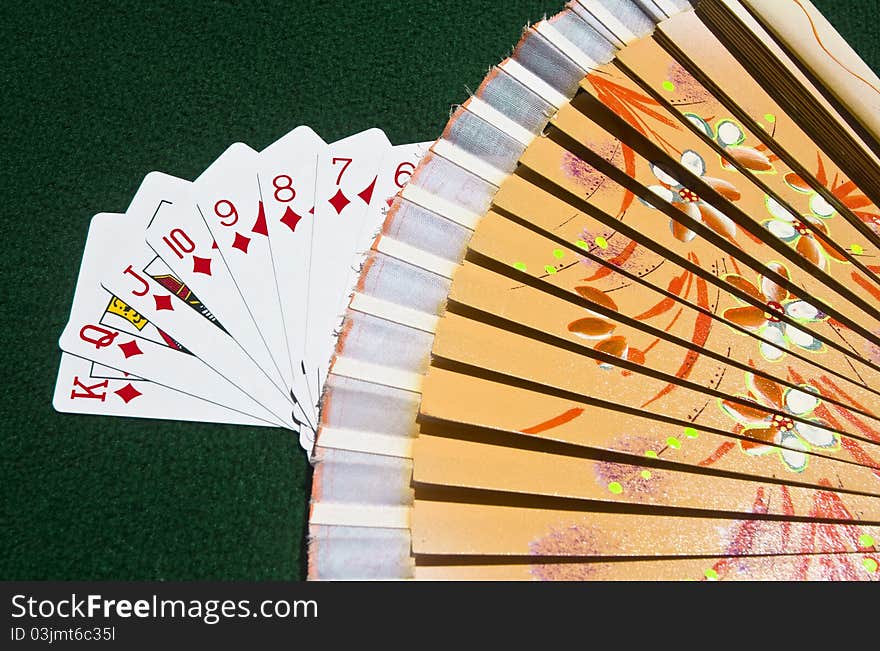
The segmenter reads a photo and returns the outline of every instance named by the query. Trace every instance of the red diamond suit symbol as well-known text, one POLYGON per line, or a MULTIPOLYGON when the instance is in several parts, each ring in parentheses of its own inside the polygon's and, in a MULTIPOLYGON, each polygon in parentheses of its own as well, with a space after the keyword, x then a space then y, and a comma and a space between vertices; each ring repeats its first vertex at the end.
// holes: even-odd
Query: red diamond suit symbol
POLYGON ((123 344, 117 344, 122 351, 126 359, 130 358, 130 357, 143 354, 143 351, 139 347, 136 340, 132 340, 128 342, 123 344))
POLYGON ((132 400, 143 394, 139 391, 130 383, 126 383, 128 384, 113 392, 117 395, 127 404, 132 400))
POLYGON ((337 212, 337 214, 341 214, 342 210, 350 203, 350 200, 343 194, 341 189, 338 189, 336 194, 332 198, 328 200, 337 212))
POLYGON ((204 274, 210 276, 212 275, 211 270, 211 258, 204 258, 197 256, 193 256, 193 273, 199 273, 204 274))
POLYGON ((377 177, 375 177, 370 184, 360 192, 359 191, 358 196, 363 200, 365 204, 369 205, 372 197, 373 192, 375 188, 377 177))
POLYGON ((302 218, 302 217, 295 212, 288 206, 285 211, 284 215, 280 220, 280 222, 286 225, 294 233, 297 225, 302 218))
POLYGON ((232 247, 237 249, 247 254, 249 245, 251 240, 247 237, 236 231, 233 243, 232 242, 232 247))
POLYGON ((157 310, 174 310, 173 306, 171 302, 170 295, 154 295, 155 304, 157 310))

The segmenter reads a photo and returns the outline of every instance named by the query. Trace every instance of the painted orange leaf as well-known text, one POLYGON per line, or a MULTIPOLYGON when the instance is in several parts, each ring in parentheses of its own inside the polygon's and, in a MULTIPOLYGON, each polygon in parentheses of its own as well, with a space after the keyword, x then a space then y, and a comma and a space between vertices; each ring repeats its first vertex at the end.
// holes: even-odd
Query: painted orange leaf
POLYGON ((771 161, 763 154, 752 147, 738 146, 730 146, 725 148, 725 153, 739 162, 742 166, 755 171, 766 171, 773 168, 771 161))
POLYGON ((575 286, 575 291, 587 300, 591 302, 611 310, 618 311, 618 309, 614 301, 604 292, 595 288, 587 286, 575 286))
MULTIPOLYGON (((645 320, 659 315, 664 313, 673 307, 675 300, 670 297, 666 297, 658 303, 644 312, 634 317, 637 320, 645 320)), ((688 289, 690 287, 692 276, 688 270, 684 270, 680 276, 674 277, 670 280, 667 289, 671 294, 681 297, 682 293, 686 281, 688 289)))
POLYGON ((616 329, 616 325, 604 319, 593 317, 585 317, 572 322, 568 326, 568 330, 576 335, 588 338, 601 338, 607 336, 616 329))
POLYGON ((594 348, 596 351, 611 355, 619 358, 623 357, 627 349, 626 338, 622 336, 615 336, 604 340, 597 344, 594 348))
POLYGON ((859 274, 854 271, 851 274, 851 276, 856 283, 871 294, 876 300, 880 300, 880 291, 871 283, 865 279, 859 274))
POLYGON ((520 430, 522 433, 531 434, 536 434, 562 425, 573 420, 579 416, 584 412, 584 408, 572 408, 552 418, 530 427, 520 430))

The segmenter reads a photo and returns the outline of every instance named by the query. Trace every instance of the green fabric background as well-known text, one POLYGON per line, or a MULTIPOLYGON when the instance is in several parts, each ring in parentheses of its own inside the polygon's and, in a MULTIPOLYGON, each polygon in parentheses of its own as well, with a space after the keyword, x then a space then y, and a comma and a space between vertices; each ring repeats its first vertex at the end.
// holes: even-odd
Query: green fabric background
MULTIPOLYGON (((310 482, 309 466, 294 437, 281 430, 58 414, 50 407, 58 361, 57 339, 68 316, 88 222, 95 212, 123 212, 144 175, 153 169, 192 179, 235 140, 261 149, 301 123, 310 125, 328 141, 374 126, 382 127, 395 144, 435 139, 454 105, 479 84, 489 67, 508 54, 524 24, 561 9, 561 0, 279 1, 221 2, 0 2, 2 208, 3 348, 0 579, 302 579, 305 559, 304 533, 310 482)), ((874 69, 880 67, 878 3, 813 0, 874 69)))

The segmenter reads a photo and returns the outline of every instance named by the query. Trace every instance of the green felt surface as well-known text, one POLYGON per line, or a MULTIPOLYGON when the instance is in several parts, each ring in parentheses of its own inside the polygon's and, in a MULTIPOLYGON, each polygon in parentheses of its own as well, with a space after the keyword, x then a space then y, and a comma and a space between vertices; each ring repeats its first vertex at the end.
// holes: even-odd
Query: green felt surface
MULTIPOLYGON (((2 493, 0 579, 298 579, 304 577, 304 532, 310 481, 309 466, 294 437, 282 430, 58 414, 50 407, 58 361, 57 339, 67 318, 88 222, 94 212, 122 212, 145 174, 153 169, 192 179, 235 140, 261 149, 297 125, 309 124, 328 141, 377 125, 396 143, 432 140, 439 134, 453 105, 479 84, 488 68, 509 53, 524 24, 561 9, 560 0, 378 2, 374 0, 227 2, 4 2, 0 8, 3 209, 0 221, 3 279, 2 493)), ((880 65, 876 2, 814 1, 874 69, 880 65)))

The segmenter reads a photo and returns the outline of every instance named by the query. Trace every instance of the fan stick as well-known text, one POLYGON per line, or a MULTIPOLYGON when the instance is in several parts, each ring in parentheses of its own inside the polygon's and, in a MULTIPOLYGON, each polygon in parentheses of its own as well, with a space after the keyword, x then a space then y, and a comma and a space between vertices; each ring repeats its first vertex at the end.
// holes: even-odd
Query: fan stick
POLYGON ((690 420, 676 418, 543 387, 534 383, 507 384, 501 376, 482 377, 462 367, 448 368, 431 367, 425 379, 420 432, 477 441, 503 441, 512 446, 541 450, 553 450, 572 455, 575 451, 635 455, 642 464, 652 465, 654 460, 690 471, 723 473, 732 477, 761 479, 815 487, 829 484, 842 491, 880 495, 880 465, 855 465, 842 456, 835 458, 810 454, 806 467, 795 473, 783 466, 785 448, 771 442, 759 455, 735 429, 695 428, 690 420), (462 396, 452 404, 442 399, 453 391, 462 396), (497 404, 510 405, 506 410, 494 409, 497 404))
POLYGON ((516 564, 505 557, 478 557, 469 563, 462 563, 464 559, 427 556, 417 557, 414 577, 418 580, 442 580, 465 581, 479 580, 500 581, 552 580, 569 581, 672 581, 703 580, 791 581, 878 580, 876 551, 871 547, 862 552, 853 552, 829 554, 781 554, 765 556, 728 556, 653 560, 635 559, 599 559, 585 562, 579 559, 562 562, 549 559, 529 557, 516 564))
POLYGON ((492 503, 489 495, 484 495, 485 503, 415 499, 411 524, 413 553, 438 555, 533 556, 537 563, 542 555, 560 557, 733 555, 740 556, 775 554, 791 551, 789 545, 801 541, 803 552, 858 552, 861 548, 859 541, 864 536, 877 540, 880 530, 877 525, 848 521, 847 513, 831 492, 818 504, 800 502, 792 496, 792 506, 795 513, 814 514, 808 519, 768 519, 761 515, 768 501, 785 500, 786 488, 774 488, 770 490, 759 490, 754 497, 755 513, 751 518, 733 518, 591 511, 583 512, 574 509, 516 506, 492 503), (821 509, 834 513, 836 517, 825 519, 817 516, 816 511, 821 509), (751 534, 737 546, 742 528, 751 529, 751 534), (813 541, 809 547, 802 541, 813 541))
MULTIPOLYGON (((772 156, 778 158, 773 164, 777 174, 784 167, 790 170, 781 176, 785 184, 774 183, 785 192, 794 189, 807 196, 811 205, 815 202, 827 215, 836 210, 865 238, 876 246, 878 238, 870 225, 869 213, 859 209, 859 216, 845 203, 801 164, 797 163, 797 172, 789 166, 790 157, 786 154, 783 159, 766 144, 769 137, 759 123, 752 122, 753 128, 740 124, 736 126, 744 140, 759 141, 752 154, 757 153, 762 166, 768 164, 759 158, 772 156)), ((751 182, 779 204, 795 215, 801 213, 766 182, 775 180, 775 176, 766 172, 754 171, 726 152, 725 147, 707 135, 707 125, 718 138, 716 129, 704 121, 694 119, 695 114, 688 110, 691 106, 690 102, 672 103, 658 91, 652 88, 633 71, 619 60, 615 60, 615 64, 625 76, 615 76, 614 81, 628 89, 642 92, 686 128, 698 137, 733 169, 748 177, 751 182)), ((876 257, 865 255, 863 250, 846 249, 827 239, 820 230, 807 223, 806 227, 820 241, 833 246, 867 274, 876 277, 878 273, 864 260, 871 261, 876 257)), ((713 116, 727 111, 720 103, 717 107, 709 106, 705 114, 713 116)), ((583 90, 595 95, 595 89, 589 75, 581 86, 583 90)), ((844 198, 849 203, 867 201, 859 191, 853 196, 844 198)), ((830 185, 827 165, 832 163, 828 161, 817 171, 822 172, 826 184, 830 185)), ((766 113, 765 118, 772 117, 774 126, 778 120, 776 114, 766 113)), ((747 161, 753 168, 756 163, 747 161)), ((844 184, 839 182, 835 189, 844 184)), ((698 85, 696 80, 692 79, 693 84, 698 85)), ((858 189, 852 183, 853 191, 858 189)))
MULTIPOLYGON (((796 254, 789 254, 790 260, 799 270, 777 265, 767 266, 729 241, 716 235, 713 230, 691 218, 621 172, 613 169, 597 155, 577 145, 572 139, 557 132, 554 138, 563 142, 568 149, 548 139, 538 138, 523 156, 522 164, 552 183, 553 192, 561 196, 576 209, 587 203, 577 198, 577 181, 567 176, 564 170, 565 158, 573 148, 581 160, 588 158, 587 163, 614 177, 614 180, 671 218, 678 225, 702 237, 688 243, 688 250, 699 259, 712 259, 721 252, 796 296, 807 295, 811 305, 832 317, 839 323, 865 338, 867 344, 876 345, 877 334, 865 325, 864 307, 870 305, 865 299, 854 295, 850 288, 841 290, 851 301, 842 301, 841 310, 814 296, 817 290, 824 290, 825 285, 812 285, 807 289, 800 288, 794 281, 807 282, 814 277, 803 269, 810 264, 796 254)), ((668 255, 684 264, 682 257, 673 253, 682 245, 671 243, 667 247, 663 240, 675 239, 655 217, 633 205, 628 213, 631 223, 642 233, 640 243, 648 247, 647 239, 655 250, 669 250, 668 255), (632 223, 637 216, 641 221, 632 223)), ((762 248, 761 244, 742 237, 738 243, 743 247, 762 248)), ((704 182, 699 192, 713 192, 704 182)), ((772 260, 777 256, 766 252, 764 259, 772 260)))
MULTIPOLYGON (((417 493, 424 487, 431 485, 577 500, 585 511, 595 503, 665 507, 729 513, 752 513, 755 494, 760 490, 770 491, 778 485, 745 479, 737 479, 668 468, 647 468, 634 458, 593 454, 573 456, 473 441, 466 441, 443 437, 441 431, 438 437, 422 432, 415 443, 413 481, 417 493)), ((810 488, 788 485, 786 490, 794 503, 806 503, 825 498, 824 492, 833 493, 859 520, 880 522, 880 497, 840 493, 829 488, 810 488)), ((770 500, 765 513, 773 515, 792 515, 786 502, 770 500)))
MULTIPOLYGON (((599 100, 623 107, 622 113, 634 128, 650 132, 659 143, 679 142, 683 137, 682 126, 693 135, 688 137, 705 149, 702 159, 711 163, 713 159, 721 161, 719 169, 708 171, 708 176, 722 177, 729 189, 736 191, 735 201, 740 202, 742 191, 747 194, 740 203, 758 207, 755 214, 763 215, 765 220, 776 215, 767 211, 771 207, 786 219, 797 217, 808 235, 820 245, 818 263, 824 266, 837 262, 848 262, 878 284, 877 270, 865 261, 877 260, 878 237, 866 221, 870 204, 854 184, 848 184, 830 160, 821 161, 819 170, 828 189, 809 173, 803 176, 792 171, 762 140, 769 138, 767 128, 775 134, 797 129, 791 120, 772 106, 764 113, 765 120, 772 119, 765 128, 751 120, 745 125, 730 117, 726 108, 699 86, 698 82, 681 69, 662 75, 656 72, 653 77, 668 76, 677 78, 675 95, 693 95, 698 99, 678 104, 669 103, 660 91, 650 86, 619 60, 614 63, 625 75, 608 66, 588 75, 580 87, 599 100), (856 215, 843 200, 855 206, 861 201, 868 205, 856 215), (834 239, 828 236, 826 223, 834 225, 834 239), (832 221, 836 210, 842 218, 832 221), (730 173, 734 169, 744 176, 739 177, 730 173), (842 193, 844 199, 837 197, 832 190, 842 193), (827 201, 820 192, 831 196, 827 201), (846 196, 842 190, 852 188, 846 196)), ((665 53, 651 40, 632 45, 625 53, 632 62, 663 57, 665 53)), ((816 161, 819 150, 805 147, 806 135, 798 133, 788 141, 795 141, 805 160, 816 161)))
MULTIPOLYGON (((822 403, 836 406, 852 420, 862 420, 867 428, 880 431, 877 417, 862 410, 855 410, 840 404, 839 400, 824 400, 801 382, 786 380, 752 363, 740 363, 731 357, 727 330, 707 329, 704 336, 700 333, 705 321, 698 317, 691 321, 674 312, 669 327, 662 329, 636 324, 615 309, 608 308, 609 295, 602 298, 605 305, 588 302, 589 298, 561 297, 517 282, 489 270, 466 263, 460 272, 450 297, 453 312, 461 312, 458 305, 491 314, 554 338, 576 342, 569 350, 592 356, 607 375, 618 359, 631 361, 644 369, 672 378, 689 380, 729 396, 737 396, 748 390, 755 399, 765 399, 761 388, 778 384, 778 391, 786 392, 792 402, 805 401, 811 405, 822 403), (577 335, 577 330, 588 330, 593 333, 587 341, 577 335), (684 336, 672 337, 678 330, 684 336), (584 349, 589 349, 598 354, 591 355, 584 349), (691 341, 695 331, 699 336, 691 341)), ((802 377, 790 363, 786 369, 791 377, 802 377)), ((627 369, 623 377, 631 374, 627 369)))
MULTIPOLYGON (((579 126, 596 134, 595 122, 600 121, 603 130, 611 129, 612 142, 583 146, 583 140, 571 135, 572 128, 549 131, 549 137, 536 139, 523 155, 520 162, 564 187, 575 185, 564 173, 565 152, 588 162, 651 206, 660 210, 674 221, 673 232, 696 252, 701 246, 687 231, 697 234, 716 250, 720 249, 736 260, 796 294, 809 291, 811 300, 816 306, 875 343, 879 338, 870 328, 878 319, 878 307, 850 288, 851 278, 841 281, 796 250, 771 235, 751 216, 728 200, 708 182, 683 166, 589 95, 580 93, 573 101, 580 110, 589 110, 591 119, 578 119, 579 126), (646 188, 657 178, 646 158, 668 171, 682 184, 686 196, 681 209, 646 188), (636 151, 637 164, 635 179, 596 155, 596 149, 603 150, 618 140, 636 151), (777 273, 765 262, 781 256, 788 260, 789 275, 777 273), (747 236, 737 238, 733 223, 742 228, 747 236), (797 285, 816 279, 807 290, 797 285), (829 299, 841 304, 840 310, 830 306, 829 299)), ((554 125, 574 117, 574 112, 561 110, 553 120, 554 125)))
POLYGON ((800 87, 803 103, 817 105, 825 117, 815 124, 828 123, 844 132, 838 136, 841 142, 848 142, 865 160, 868 169, 880 164, 876 151, 878 130, 872 134, 864 119, 855 115, 864 112, 860 93, 852 94, 853 87, 858 86, 860 92, 865 89, 864 80, 877 87, 876 76, 809 1, 795 0, 789 5, 786 19, 777 26, 771 13, 779 3, 747 0, 725 0, 721 3, 704 1, 696 13, 719 40, 725 32, 738 35, 741 43, 734 55, 748 55, 740 61, 746 70, 767 70, 761 86, 773 85, 774 97, 786 98, 788 93, 781 90, 800 87), (817 76, 814 72, 814 59, 833 66, 817 76), (765 64, 775 59, 780 63, 778 69, 765 64), (843 95, 856 96, 856 102, 843 100, 843 95), (812 34, 814 27, 820 34, 817 40, 812 34))
MULTIPOLYGON (((590 203, 580 200, 571 192, 560 193, 567 208, 567 213, 558 212, 551 215, 565 215, 564 219, 570 219, 572 211, 589 212, 599 220, 601 227, 607 229, 596 232, 595 222, 587 221, 582 235, 588 238, 603 237, 606 244, 611 236, 621 234, 657 256, 656 260, 687 271, 723 290, 721 296, 732 295, 743 303, 758 308, 762 314, 767 312, 767 299, 757 296, 757 291, 747 292, 740 286, 715 276, 722 275, 720 265, 727 266, 723 259, 714 265, 714 275, 697 263, 708 264, 706 260, 717 260, 718 252, 711 250, 703 252, 708 258, 699 258, 693 253, 686 258, 676 255, 659 245, 651 236, 664 237, 664 232, 657 229, 656 220, 653 226, 653 232, 645 233, 650 224, 646 224, 642 230, 594 211, 590 203)), ((853 371, 846 374, 861 384, 873 385, 876 374, 875 365, 855 348, 840 343, 831 337, 840 337, 840 329, 830 323, 814 323, 811 327, 786 315, 783 310, 772 315, 799 331, 809 332, 810 336, 828 346, 847 355, 846 365, 853 371), (828 327, 829 335, 823 334, 816 327, 828 327)), ((540 207, 543 196, 535 186, 518 181, 511 177, 495 198, 495 204, 507 211, 511 209, 537 220, 548 212, 540 207), (509 186, 517 188, 512 194, 508 193, 509 186)), ((653 267, 639 260, 635 245, 625 241, 608 253, 609 259, 619 266, 624 266, 635 273, 644 273, 653 267), (611 258, 614 253, 620 253, 617 259, 611 258)), ((766 339, 773 332, 759 327, 758 332, 766 339)), ((741 306, 735 301, 730 301, 727 307, 736 309, 741 306)), ((790 348, 785 343, 778 340, 772 345, 790 348)), ((813 339, 803 339, 802 344, 815 343, 813 339)), ((724 270, 738 270, 732 264, 724 270)), ((533 182, 542 182, 538 177, 532 177, 533 182)), ((861 349, 870 354, 871 347, 861 349)), ((549 191, 556 189, 550 186, 549 191)))

